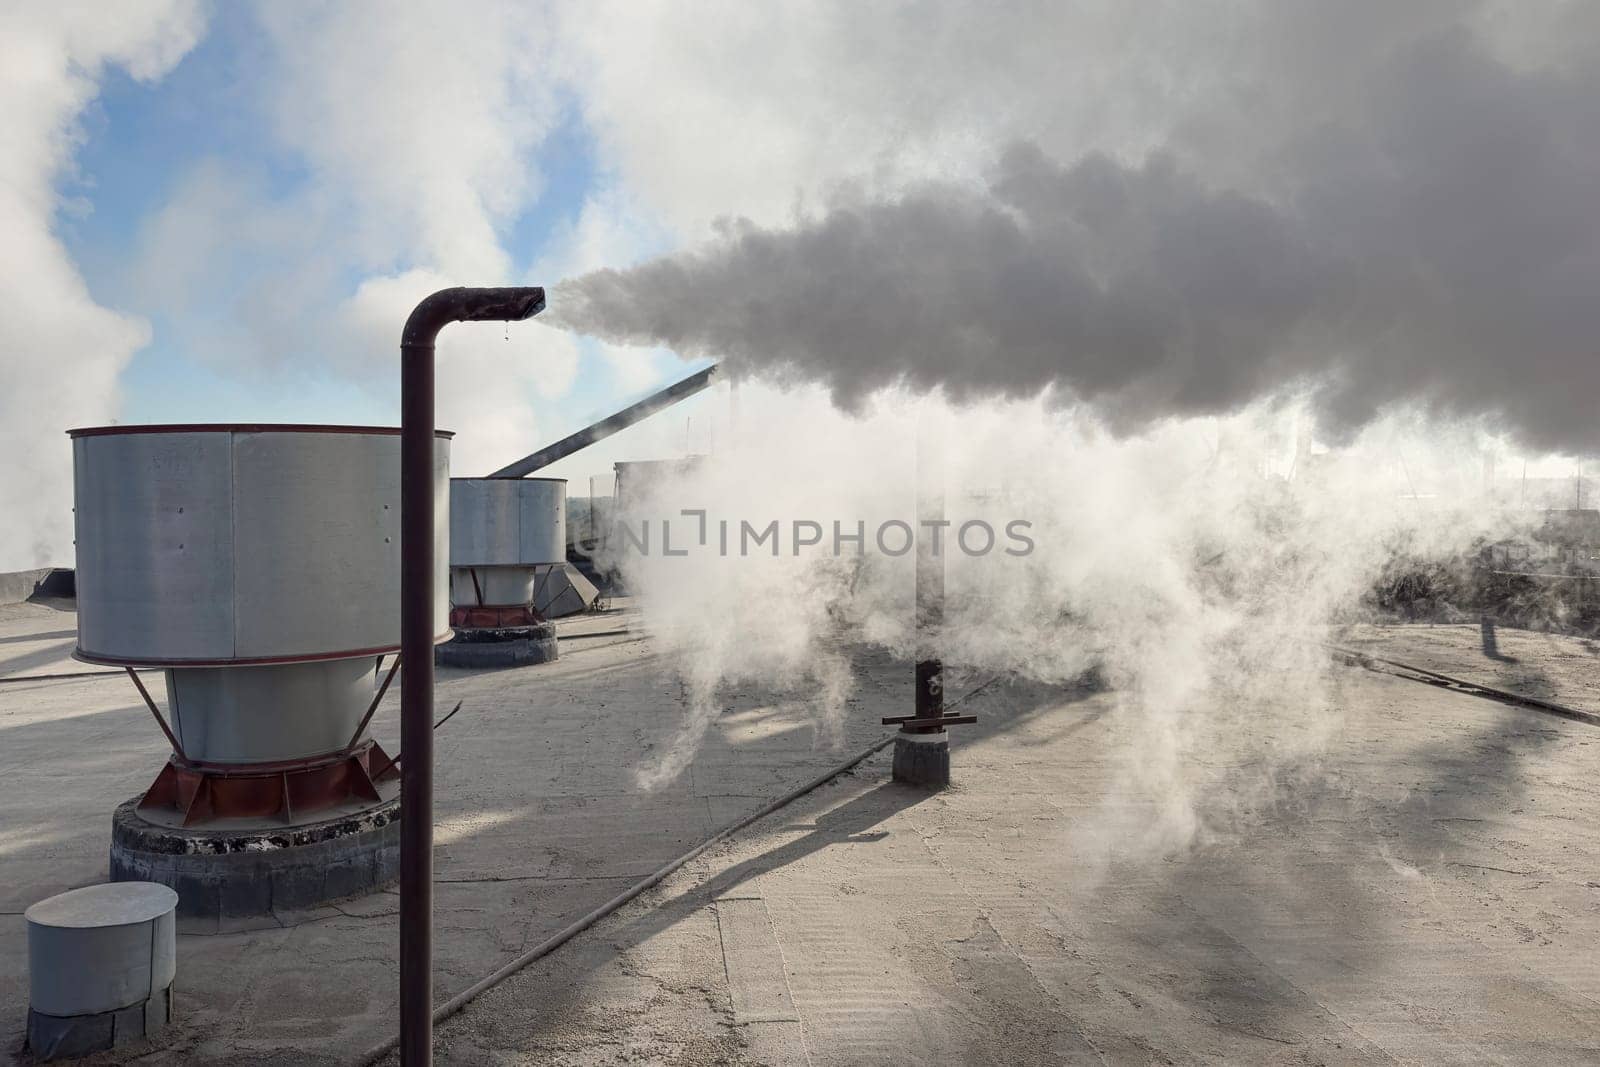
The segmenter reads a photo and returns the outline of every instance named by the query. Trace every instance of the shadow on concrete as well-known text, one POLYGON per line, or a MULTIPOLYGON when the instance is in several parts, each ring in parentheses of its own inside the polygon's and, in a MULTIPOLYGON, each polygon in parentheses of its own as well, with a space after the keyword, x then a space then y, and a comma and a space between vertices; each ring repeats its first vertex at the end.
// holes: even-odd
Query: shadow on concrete
MULTIPOLYGON (((1194 971, 1202 979, 1193 996, 1198 1005, 1238 1029, 1274 1040, 1288 1040, 1308 1005, 1307 995, 1234 939, 1233 933, 1285 939, 1327 973, 1382 973, 1406 966, 1399 954, 1418 943, 1417 933, 1404 931, 1394 898, 1410 882, 1432 893, 1443 883, 1484 862, 1488 842, 1464 835, 1462 827, 1490 822, 1519 807, 1529 791, 1530 762, 1541 749, 1590 728, 1463 695, 1464 706, 1481 712, 1482 722, 1387 756, 1365 791, 1331 768, 1312 767, 1236 848, 1195 854, 1171 868, 1166 890, 1197 909, 1193 940, 1214 943, 1214 951, 1199 960, 1185 951, 1190 935, 1169 939, 1171 961, 1194 971), (1380 790, 1388 782, 1407 782, 1403 796, 1390 800, 1380 790)), ((1464 931, 1437 935, 1440 945, 1456 945, 1466 958, 1482 948, 1464 931)))
POLYGON ((775 827, 771 833, 806 829, 806 835, 736 864, 620 928, 618 933, 637 943, 683 920, 708 902, 730 894, 749 881, 780 869, 836 844, 873 843, 887 838, 887 831, 875 831, 871 828, 930 799, 936 793, 885 781, 844 804, 820 814, 813 825, 775 827))
POLYGON ((1572 732, 1594 729, 1527 710, 1484 703, 1490 720, 1481 728, 1437 740, 1412 753, 1412 760, 1428 769, 1427 777, 1417 782, 1390 815, 1387 826, 1406 859, 1418 869, 1438 868, 1448 864, 1462 842, 1452 824, 1490 819, 1519 807, 1527 795, 1528 761, 1545 747, 1570 739, 1572 732))
POLYGON ((1497 624, 1495 619, 1490 616, 1486 615, 1481 618, 1480 624, 1481 642, 1481 651, 1486 658, 1505 663, 1517 663, 1518 659, 1500 652, 1498 645, 1496 632, 1497 624))
POLYGON ((0 677, 14 677, 20 673, 50 663, 64 663, 62 670, 66 671, 89 670, 93 669, 70 659, 70 655, 75 646, 75 636, 73 640, 62 641, 34 651, 7 658, 0 658, 0 677))
MULTIPOLYGON (((836 845, 872 845, 889 837, 887 831, 876 828, 890 818, 941 796, 939 792, 882 781, 841 804, 820 813, 812 823, 783 823, 781 810, 748 832, 779 834, 802 831, 805 835, 766 850, 689 887, 679 895, 651 906, 623 925, 604 928, 604 943, 613 946, 636 945, 683 922, 720 897, 732 895, 749 883, 836 845)), ((979 725, 959 727, 966 741, 1002 733, 1095 695, 1090 686, 1058 687, 1027 683, 1018 686, 1008 707, 995 706, 993 713, 981 715, 979 725)), ((540 1019, 558 1020, 587 994, 587 975, 605 964, 610 954, 575 952, 571 942, 554 951, 567 953, 561 964, 564 982, 560 988, 540 990, 540 1019)), ((839 776, 818 791, 842 787, 861 788, 864 773, 887 773, 887 764, 866 764, 839 776)), ((722 702, 726 715, 762 706, 737 690, 722 702)), ((1106 712, 1100 708, 1063 726, 1063 734, 1092 725, 1106 712)), ((905 701, 912 700, 912 664, 903 664, 905 701)), ((536 1023, 531 1031, 512 1040, 537 1040, 543 1025, 536 1023)), ((701 749, 696 764, 714 753, 714 742, 701 749)), ((985 695, 996 695, 992 687, 984 687, 985 695)), ((864 730, 868 724, 857 720, 856 725, 864 730)))
POLYGON ((5 644, 65 639, 75 639, 77 634, 76 629, 61 630, 17 635, 6 637, 0 637, 0 644, 5 644))
MULTIPOLYGON (((453 858, 441 844, 440 881, 479 870, 489 877, 457 880, 486 884, 460 890, 490 902, 488 882, 549 880, 562 866, 550 852, 555 811, 582 824, 595 843, 640 845, 637 864, 646 869, 706 837, 703 827, 684 825, 688 845, 626 837, 633 813, 660 804, 662 794, 619 793, 616 806, 605 808, 570 788, 595 788, 574 749, 571 772, 556 766, 548 783, 467 795, 473 761, 493 756, 497 746, 529 744, 519 707, 499 707, 476 741, 441 730, 440 775, 457 808, 478 811, 489 801, 507 802, 501 834, 465 830, 453 858), (493 868, 479 853, 496 855, 493 868)), ((1558 736, 1553 720, 1479 701, 1488 719, 1481 729, 1446 736, 1405 757, 1421 778, 1394 814, 1398 846, 1415 864, 1444 863, 1458 843, 1434 821, 1442 811, 1502 808, 1520 792, 1527 758, 1558 736)), ((1360 865, 1371 861, 1371 832, 1352 832, 1314 868, 1320 883, 1314 897, 1292 879, 1251 883, 1221 925, 1198 915, 1190 922, 1173 918, 1165 928, 1174 937, 1154 940, 1151 959, 1172 969, 1196 967, 1195 946, 1226 945, 1222 929, 1256 928, 1288 910, 1332 926, 1332 936, 1359 951, 1382 929, 1384 904, 1360 878, 1360 865)), ((715 898, 836 844, 870 844, 884 837, 880 823, 937 795, 883 782, 819 817, 801 836, 748 859, 604 934, 607 942, 637 942, 680 923, 715 898)), ((74 718, 7 728, 6 739, 46 743, 38 750, 59 753, 81 745, 79 756, 63 764, 51 754, 50 775, 103 782, 107 775, 130 777, 123 797, 143 789, 162 758, 161 737, 141 705, 131 704, 74 718), (111 715, 139 718, 150 739, 149 753, 107 746, 111 715)), ((1049 724, 1042 744, 1085 732, 1111 713, 1102 703, 1062 716, 1063 709, 1087 701, 1100 691, 1090 684, 1065 687, 1005 682, 961 709, 978 711, 978 724, 957 728, 958 744, 999 736, 1042 718, 1062 715, 1061 725, 1049 724)), ((1191 997, 1197 1012, 1243 998, 1253 1006, 1241 1024, 1257 1028, 1305 1005, 1288 984, 1257 980, 1263 967, 1238 945, 1221 953, 1191 997)), ((1357 818, 1341 780, 1311 770, 1297 786, 1298 792, 1249 831, 1262 838, 1307 839, 1320 820, 1334 813, 1357 818)), ((874 717, 885 707, 912 702, 912 667, 874 653, 852 650, 877 672, 848 726, 847 749, 854 751, 888 731, 874 717)), ((766 748, 787 762, 771 780, 752 783, 752 791, 774 797, 812 774, 815 762, 837 762, 825 754, 803 758, 769 739, 747 745, 732 743, 713 729, 694 764, 762 757, 766 748)), ((515 697, 536 712, 548 692, 591 688, 602 702, 607 682, 634 671, 660 671, 668 658, 657 652, 644 652, 621 663, 597 663, 549 677, 550 688, 515 697)), ((1164 892, 1181 912, 1188 882, 1216 875, 1212 865, 1238 861, 1238 855, 1202 854, 1160 868, 1164 892)), ((107 836, 110 810, 89 804, 62 811, 45 834, 107 836)), ((512 684, 527 669, 502 672, 440 672, 440 703, 474 699, 470 679, 512 684)), ((546 937, 566 915, 519 909, 502 915, 505 927, 525 932, 524 946, 546 937)), ((676 674, 661 673, 661 720, 675 728, 683 711, 676 674)), ((43 876, 63 840, 21 846, 37 865, 13 884, 43 876)), ((571 906, 585 911, 618 890, 620 877, 585 871, 594 897, 571 906)), ((722 705, 724 715, 772 706, 774 696, 735 690, 722 705)), ((487 974, 504 956, 483 964, 458 964, 457 974, 439 984, 442 996, 467 983, 458 976, 466 966, 487 974)), ((582 977, 550 995, 553 1004, 568 1004, 585 994, 582 977)), ((376 931, 393 928, 392 912, 367 920, 376 931)), ((612 757, 643 759, 645 750, 622 747, 612 757)), ((379 719, 393 735, 394 698, 379 719)), ((507 692, 483 689, 481 699, 505 701, 507 692)), ((765 797, 753 795, 742 810, 754 810, 765 797)), ((686 775, 684 793, 698 796, 686 775)), ((499 951, 515 955, 514 940, 499 951)), ((569 715, 592 710, 573 705, 569 715)))

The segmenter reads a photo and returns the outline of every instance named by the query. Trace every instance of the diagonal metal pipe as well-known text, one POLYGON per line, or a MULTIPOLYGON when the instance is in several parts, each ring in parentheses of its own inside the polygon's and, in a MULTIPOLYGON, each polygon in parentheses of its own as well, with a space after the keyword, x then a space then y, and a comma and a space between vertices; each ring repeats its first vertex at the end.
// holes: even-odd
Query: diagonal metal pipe
POLYGON ((450 288, 432 293, 415 307, 404 326, 401 345, 401 708, 402 792, 400 902, 400 1053, 404 1067, 426 1067, 432 1063, 432 1012, 433 652, 435 507, 433 481, 435 418, 435 340, 445 326, 458 321, 522 321, 545 309, 545 291, 538 287, 450 288))
POLYGON ((715 364, 666 387, 637 402, 562 439, 491 473, 488 477, 512 479, 524 477, 635 424, 658 411, 697 394, 716 382, 720 374, 720 364, 715 364))

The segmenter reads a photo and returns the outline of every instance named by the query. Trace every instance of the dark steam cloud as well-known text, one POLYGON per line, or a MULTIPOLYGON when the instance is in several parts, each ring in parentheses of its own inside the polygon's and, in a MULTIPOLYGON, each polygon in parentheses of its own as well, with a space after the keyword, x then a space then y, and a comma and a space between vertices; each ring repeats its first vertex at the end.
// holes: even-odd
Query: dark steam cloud
POLYGON ((781 231, 733 221, 710 245, 626 270, 603 270, 554 287, 548 318, 612 342, 666 345, 684 354, 713 354, 750 373, 822 381, 847 406, 877 387, 899 382, 957 398, 1033 395, 1045 389, 1094 404, 1117 422, 1226 411, 1264 395, 1303 388, 1314 396, 1327 433, 1351 429, 1392 403, 1420 403, 1445 415, 1488 415, 1530 445, 1587 452, 1599 442, 1600 343, 1600 113, 1594 64, 1515 68, 1489 55, 1470 34, 1453 30, 1413 43, 1375 68, 1352 108, 1312 116, 1262 153, 1258 177, 1219 187, 1175 147, 1132 164, 1096 154, 1063 163, 1028 141, 1006 147, 984 182, 921 185, 885 198, 845 198, 781 231))

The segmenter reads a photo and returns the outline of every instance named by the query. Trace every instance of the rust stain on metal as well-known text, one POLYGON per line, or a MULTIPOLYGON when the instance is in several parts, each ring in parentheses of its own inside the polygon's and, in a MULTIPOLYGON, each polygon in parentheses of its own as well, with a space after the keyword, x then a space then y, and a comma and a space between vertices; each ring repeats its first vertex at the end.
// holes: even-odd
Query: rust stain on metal
POLYGON ((376 742, 369 741, 350 749, 317 759, 248 764, 224 764, 188 760, 174 753, 138 805, 141 810, 165 810, 179 813, 185 828, 227 818, 280 818, 288 825, 297 817, 355 802, 379 803, 382 799, 376 784, 396 775, 392 761, 376 742))

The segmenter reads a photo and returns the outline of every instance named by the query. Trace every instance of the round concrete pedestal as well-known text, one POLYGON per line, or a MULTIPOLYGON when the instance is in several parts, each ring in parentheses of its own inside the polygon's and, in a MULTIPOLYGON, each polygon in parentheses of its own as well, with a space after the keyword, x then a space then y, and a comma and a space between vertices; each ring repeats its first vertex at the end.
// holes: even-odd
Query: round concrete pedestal
POLYGON ((926 733, 914 733, 900 732, 895 735, 893 761, 893 780, 922 787, 942 788, 950 784, 949 736, 946 732, 926 733))
POLYGON ((555 626, 549 621, 526 626, 459 629, 453 639, 435 647, 435 663, 440 666, 468 668, 492 668, 531 665, 554 661, 559 657, 555 626))
POLYGON ((40 901, 27 910, 30 1001, 26 1045, 38 1062, 86 1055, 154 1035, 172 1019, 171 992, 176 968, 175 909, 179 898, 169 887, 143 882, 92 885, 40 901))
POLYGON ((113 881, 148 881, 171 887, 178 895, 177 913, 185 917, 238 917, 309 908, 341 898, 368 893, 396 880, 399 872, 400 832, 400 800, 398 796, 360 811, 337 814, 322 821, 293 826, 260 824, 229 826, 176 827, 155 822, 138 809, 139 797, 122 804, 114 814, 110 868, 113 881))

